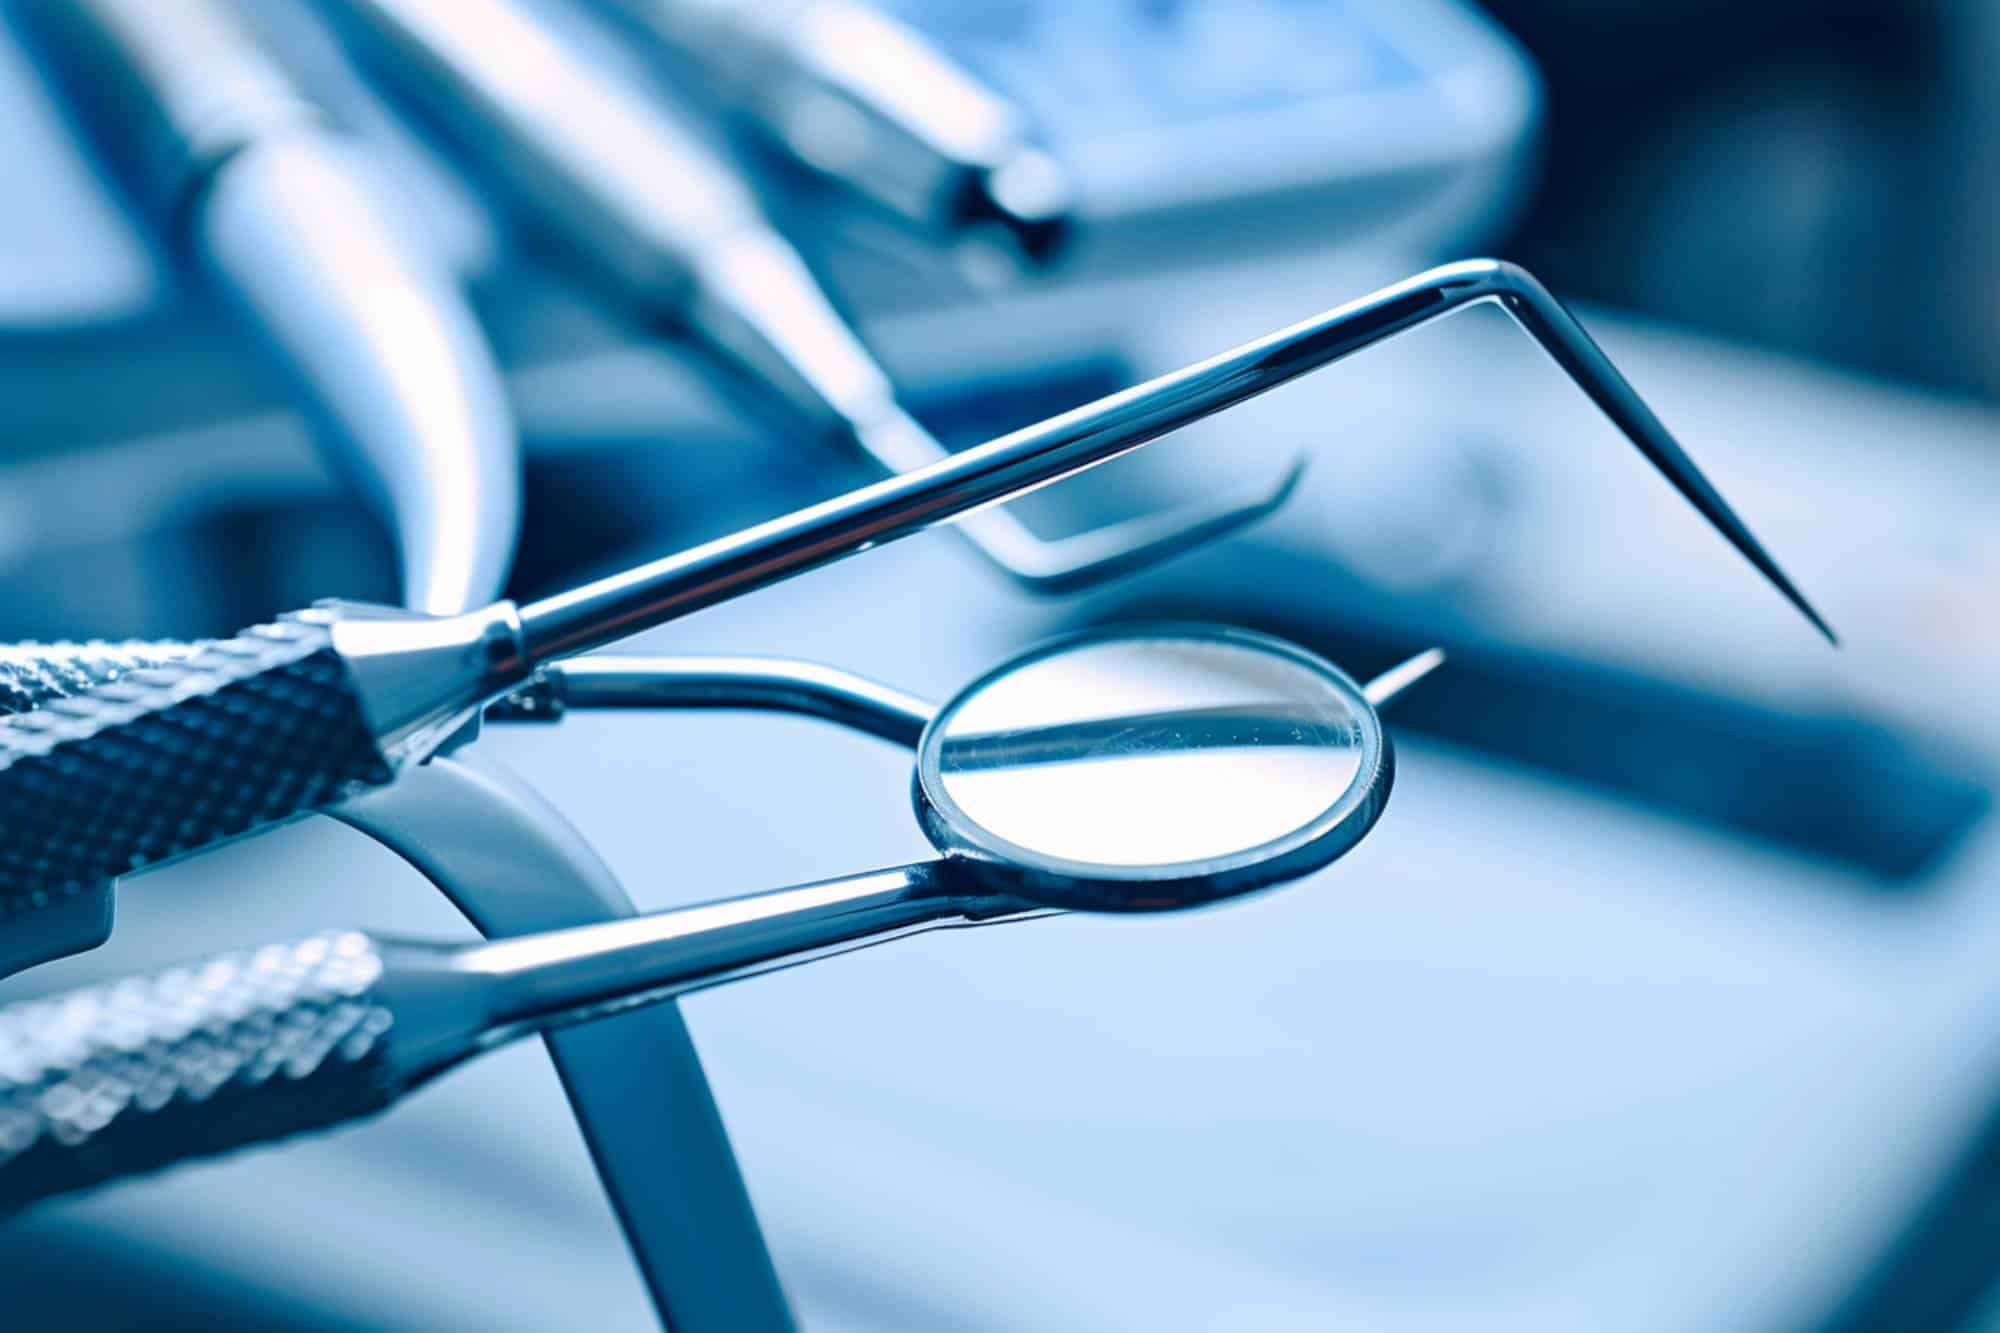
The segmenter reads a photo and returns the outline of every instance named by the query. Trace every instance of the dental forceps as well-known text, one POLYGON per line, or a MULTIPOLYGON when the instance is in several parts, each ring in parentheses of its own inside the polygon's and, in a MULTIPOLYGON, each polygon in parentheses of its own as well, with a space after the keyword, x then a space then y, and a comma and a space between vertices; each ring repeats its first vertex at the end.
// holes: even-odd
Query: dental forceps
POLYGON ((914 747, 916 816, 941 856, 935 860, 625 920, 457 947, 337 932, 0 1009, 0 1213, 52 1195, 370 1115, 454 1066, 517 1036, 609 1016, 706 986, 942 927, 976 925, 1074 911, 1156 913, 1232 898, 1321 869, 1358 843, 1382 815, 1393 783, 1392 748, 1377 711, 1440 663, 1433 650, 1363 687, 1304 648, 1228 627, 1163 627, 1086 632, 1028 651, 981 676, 941 708, 827 667, 755 660, 643 659, 556 665, 541 680, 547 698, 567 705, 760 707, 830 718, 914 747))
MULTIPOLYGON (((839 312, 800 255, 766 216, 737 168, 677 123, 666 108, 594 63, 513 0, 326 0, 360 57, 424 114, 562 247, 603 296, 647 325, 690 332, 754 409, 783 429, 837 438, 892 473, 915 471, 950 454, 901 404, 891 377, 839 312)), ((1046 539, 1003 510, 969 516, 960 530, 994 564, 1030 590, 1051 594, 1083 587, 1171 557, 1260 518, 1282 505, 1298 477, 1298 465, 1246 491, 1057 539, 1046 539)))
MULTIPOLYGON (((1834 634, 1573 317, 1531 275, 1503 261, 1474 260, 1435 269, 1231 351, 909 472, 521 607, 506 601, 467 615, 434 618, 331 602, 75 693, 0 723, 0 805, 11 825, 0 859, 0 963, 29 961, 101 942, 82 934, 54 944, 34 939, 34 919, 67 904, 71 920, 109 927, 108 886, 115 877, 341 800, 360 787, 381 785, 463 735, 483 707, 529 682, 539 668, 1067 477, 1470 303, 1496 302, 1530 333, 1680 492, 1830 641, 1834 634)), ((57 645, 34 655, 66 659, 75 649, 57 645)))

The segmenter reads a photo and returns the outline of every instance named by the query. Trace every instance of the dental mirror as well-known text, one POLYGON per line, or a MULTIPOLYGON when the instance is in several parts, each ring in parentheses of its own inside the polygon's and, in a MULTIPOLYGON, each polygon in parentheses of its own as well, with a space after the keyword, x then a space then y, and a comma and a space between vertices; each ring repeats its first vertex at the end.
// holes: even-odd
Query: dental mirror
POLYGON ((567 707, 757 707, 820 717, 916 747, 914 804, 938 859, 605 923, 464 945, 335 932, 0 1009, 0 1214, 38 1199, 235 1147, 347 1121, 383 1107, 461 1062, 513 1038, 914 933, 1074 910, 1133 912, 1192 907, 1299 877, 1337 859, 1372 829, 1389 796, 1393 759, 1376 709, 1438 665, 1441 654, 1422 654, 1364 687, 1305 649, 1237 628, 1172 627, 1088 632, 1036 648, 986 673, 939 710, 891 688, 815 664, 752 659, 584 658, 543 676, 535 695, 491 716, 508 721, 560 717, 567 707))
POLYGON ((919 821, 936 847, 985 886, 1051 907, 1103 911, 1162 910, 1233 896, 1317 869, 1346 852, 1368 832, 1386 804, 1393 776, 1392 750, 1374 707, 1350 678, 1327 662, 1282 640, 1229 627, 1168 627, 1088 633, 1059 640, 1003 664, 972 683, 937 714, 919 741, 915 793, 919 821))

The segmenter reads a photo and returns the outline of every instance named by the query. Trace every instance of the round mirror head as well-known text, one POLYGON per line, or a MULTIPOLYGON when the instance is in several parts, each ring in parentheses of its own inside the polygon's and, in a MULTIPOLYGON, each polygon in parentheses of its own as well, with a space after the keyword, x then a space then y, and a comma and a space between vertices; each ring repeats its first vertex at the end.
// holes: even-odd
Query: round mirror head
POLYGON ((930 840, 993 888, 1049 906, 1088 910, 1162 910, 1215 900, 1302 875, 1337 858, 1369 832, 1387 800, 1393 772, 1391 750, 1376 713, 1354 681, 1328 662, 1280 639, 1231 628, 1169 627, 1087 632, 1034 649, 977 679, 933 718, 920 741, 915 786, 919 817, 930 840))

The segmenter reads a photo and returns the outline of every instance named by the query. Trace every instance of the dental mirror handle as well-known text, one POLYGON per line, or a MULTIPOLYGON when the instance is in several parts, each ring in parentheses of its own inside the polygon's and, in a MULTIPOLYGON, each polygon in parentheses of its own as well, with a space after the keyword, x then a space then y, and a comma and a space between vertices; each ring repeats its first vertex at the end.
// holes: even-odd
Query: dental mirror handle
POLYGON ((596 654, 540 669, 532 682, 489 707, 484 717, 490 722, 539 722, 556 720, 572 709, 723 709, 779 712, 816 718, 913 749, 937 708, 933 703, 867 677, 814 662, 769 657, 673 656, 596 654))
POLYGON ((47 1197, 245 1146, 339 1124, 388 1108, 403 1090, 388 1038, 398 1016, 381 994, 383 962, 378 946, 363 935, 325 936, 207 960, 195 966, 0 1009, 0 1216, 47 1197))
POLYGON ((380 940, 358 932, 328 933, 0 1008, 0 1215, 47 1197, 367 1117, 464 1059, 525 1033, 582 1021, 705 986, 969 917, 978 900, 953 897, 933 862, 636 918, 462 946, 380 940))

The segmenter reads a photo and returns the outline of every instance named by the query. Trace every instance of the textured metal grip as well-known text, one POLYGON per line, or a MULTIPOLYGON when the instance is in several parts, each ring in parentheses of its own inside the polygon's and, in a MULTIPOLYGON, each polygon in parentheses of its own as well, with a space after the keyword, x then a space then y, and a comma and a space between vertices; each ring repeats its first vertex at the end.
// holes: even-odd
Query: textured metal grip
POLYGON ((114 643, 94 641, 0 645, 0 717, 28 712, 52 700, 81 694, 137 670, 178 662, 206 647, 205 642, 133 641, 114 643))
POLYGON ((41 1198, 355 1118, 386 1107, 401 1088, 388 1059, 393 1015, 376 990, 384 965, 379 948, 363 934, 337 933, 213 959, 150 976, 126 979, 0 1009, 0 1212, 10 1212, 41 1198))
POLYGON ((32 712, 0 720, 0 931, 12 917, 147 864, 202 847, 335 799, 357 783, 385 783, 393 775, 371 734, 340 658, 322 625, 288 622, 254 628, 232 639, 212 641, 181 660, 131 671, 81 694, 50 700, 32 712))

